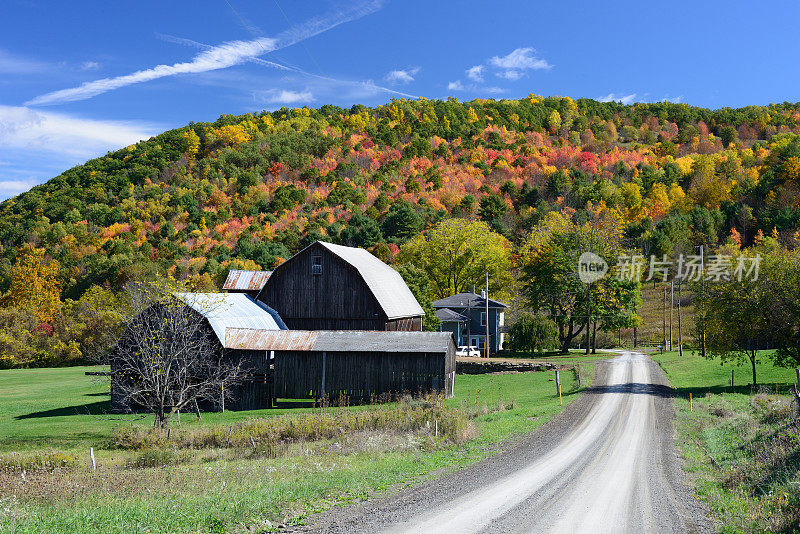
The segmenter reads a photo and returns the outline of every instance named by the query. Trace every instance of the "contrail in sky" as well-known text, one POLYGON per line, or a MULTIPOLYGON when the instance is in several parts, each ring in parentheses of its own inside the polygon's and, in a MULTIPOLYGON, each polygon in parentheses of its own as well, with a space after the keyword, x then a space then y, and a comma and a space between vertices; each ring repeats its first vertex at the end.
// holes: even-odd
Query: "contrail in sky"
MULTIPOLYGON (((297 67, 263 59, 259 57, 254 57, 247 60, 254 63, 265 66, 288 72, 292 72, 306 76, 338 84, 364 87, 382 91, 408 98, 417 99, 417 96, 406 93, 382 86, 376 84, 371 81, 344 80, 318 74, 312 73, 297 67)), ((159 33, 159 37, 167 41, 189 46, 203 50, 210 50, 213 46, 188 39, 159 33)))
POLYGON ((168 65, 164 64, 116 77, 87 82, 79 86, 43 94, 28 101, 25 105, 48 105, 83 100, 126 86, 180 74, 198 73, 222 69, 258 59, 262 55, 292 45, 336 27, 344 23, 361 18, 380 9, 383 3, 379 0, 360 3, 347 9, 321 17, 316 17, 289 29, 272 38, 264 37, 246 41, 231 41, 206 48, 189 61, 168 65))

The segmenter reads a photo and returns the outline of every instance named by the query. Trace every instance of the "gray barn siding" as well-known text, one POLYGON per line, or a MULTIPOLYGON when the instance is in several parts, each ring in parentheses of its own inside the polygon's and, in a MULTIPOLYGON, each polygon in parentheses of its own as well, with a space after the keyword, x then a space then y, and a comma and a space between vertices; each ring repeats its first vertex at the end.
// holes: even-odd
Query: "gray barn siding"
POLYGON ((240 383, 231 387, 230 396, 224 408, 237 411, 263 409, 273 407, 273 376, 267 351, 261 351, 230 349, 225 349, 225 357, 230 359, 234 362, 238 362, 247 373, 240 383))
POLYGON ((452 395, 455 370, 455 348, 452 344, 446 353, 325 352, 325 388, 323 392, 323 352, 276 351, 274 375, 275 379, 275 397, 286 398, 319 398, 325 395, 334 398, 343 393, 354 399, 369 399, 372 395, 430 392, 440 392, 448 396, 452 395))
POLYGON ((259 299, 276 310, 289 328, 293 330, 385 330, 387 318, 369 288, 354 268, 319 244, 309 247, 275 270, 259 295, 259 299), (312 259, 315 255, 322 257, 322 275, 312 275, 312 259))

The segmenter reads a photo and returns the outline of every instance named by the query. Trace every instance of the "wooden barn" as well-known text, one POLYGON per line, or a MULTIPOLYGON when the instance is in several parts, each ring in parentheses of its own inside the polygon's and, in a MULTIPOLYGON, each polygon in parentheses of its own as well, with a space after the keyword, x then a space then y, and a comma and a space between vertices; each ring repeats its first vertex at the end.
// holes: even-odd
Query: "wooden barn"
MULTIPOLYGON (((229 359, 236 360, 246 372, 246 379, 228 391, 230 398, 225 405, 225 409, 242 410, 262 409, 272 406, 272 371, 268 353, 263 350, 255 350, 225 347, 226 331, 232 328, 253 328, 265 331, 277 331, 286 330, 286 326, 276 311, 247 295, 242 293, 176 293, 175 297, 181 301, 193 311, 206 327, 198 329, 199 335, 207 336, 214 340, 221 359, 229 359)), ((136 411, 137 406, 126 406, 113 378, 111 386, 111 411, 120 412, 136 411)), ((207 409, 219 409, 223 406, 220 401, 203 407, 207 409)), ((114 364, 114 347, 109 356, 113 376, 114 364)), ((134 322, 128 329, 137 327, 134 322)))
POLYGON ((346 394, 352 399, 365 401, 383 394, 412 394, 436 392, 451 398, 454 394, 455 366, 455 345, 452 334, 440 332, 368 331, 281 331, 240 328, 227 330, 226 346, 242 350, 271 351, 274 355, 274 398, 300 399, 330 397, 346 394))
POLYGON ((277 267, 268 278, 257 298, 276 310, 291 330, 364 330, 387 331, 421 331, 424 312, 399 273, 364 249, 348 247, 317 241, 277 267))

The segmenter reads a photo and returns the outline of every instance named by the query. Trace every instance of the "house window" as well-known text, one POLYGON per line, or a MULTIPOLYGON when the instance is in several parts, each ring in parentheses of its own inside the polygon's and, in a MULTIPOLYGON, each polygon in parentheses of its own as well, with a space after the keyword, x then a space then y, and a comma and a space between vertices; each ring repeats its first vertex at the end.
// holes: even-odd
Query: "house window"
POLYGON ((486 346, 485 343, 485 339, 484 337, 480 337, 479 339, 478 337, 478 346, 479 350, 484 350, 486 346))
POLYGON ((480 325, 482 326, 486 326, 486 312, 481 312, 480 319, 480 325))
POLYGON ((322 256, 312 256, 312 275, 322 275, 322 256))

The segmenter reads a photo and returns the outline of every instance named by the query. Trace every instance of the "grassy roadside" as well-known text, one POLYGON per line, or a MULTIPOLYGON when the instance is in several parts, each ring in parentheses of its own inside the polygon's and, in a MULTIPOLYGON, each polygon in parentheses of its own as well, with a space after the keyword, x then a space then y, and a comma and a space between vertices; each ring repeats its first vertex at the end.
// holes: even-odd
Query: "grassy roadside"
POLYGON ((683 359, 675 352, 653 355, 677 391, 676 410, 679 445, 694 483, 696 494, 707 504, 722 533, 797 532, 800 527, 800 434, 794 420, 794 404, 788 392, 794 377, 794 369, 775 368, 765 353, 757 367, 758 391, 751 392, 749 367, 723 366, 717 361, 705 360, 697 354, 685 351, 683 359), (731 370, 734 370, 734 385, 730 386, 731 370), (691 409, 689 401, 690 392, 693 398, 691 409))
MULTIPOLYGON (((499 442, 532 431, 561 410, 551 373, 535 373, 457 376, 455 398, 445 401, 445 407, 469 413, 474 430, 471 438, 462 442, 431 439, 429 431, 357 432, 314 441, 289 444, 278 451, 196 449, 119 451, 109 446, 119 427, 146 427, 151 421, 119 421, 104 414, 105 384, 90 381, 81 368, 0 371, 0 458, 40 455, 55 449, 70 459, 68 468, 34 469, 23 476, 19 469, 0 469, 0 532, 268 532, 280 524, 299 524, 316 511, 362 499, 389 488, 401 486, 474 462, 493 452, 499 442), (96 472, 89 469, 88 446, 95 446, 99 467, 96 472)), ((302 417, 309 408, 264 412, 205 414, 199 422, 185 416, 183 429, 211 429, 249 418, 271 416, 302 417)), ((578 396, 572 373, 562 372, 564 406, 578 396)), ((361 406, 333 409, 345 412, 380 409, 361 406)), ((585 378, 591 375, 591 361, 582 367, 585 378)))

